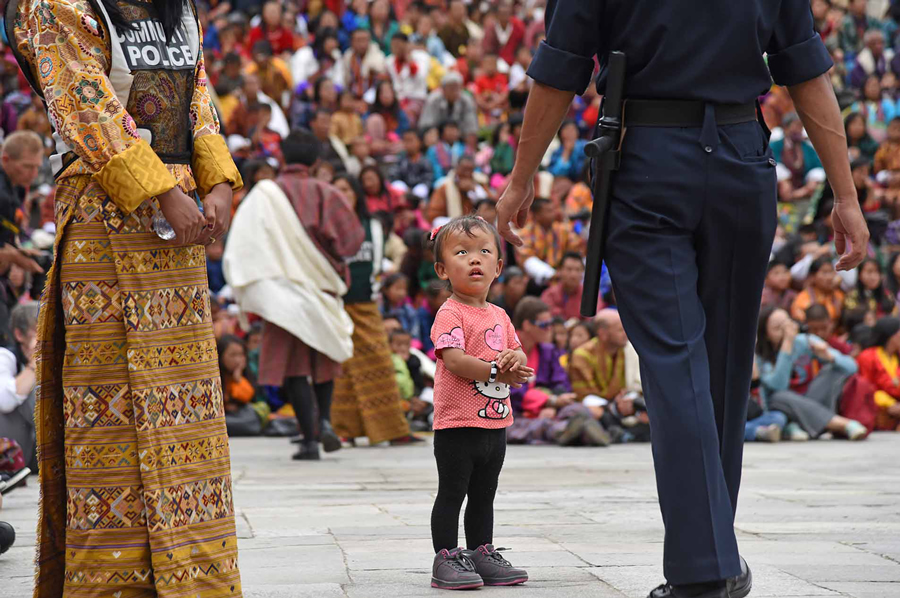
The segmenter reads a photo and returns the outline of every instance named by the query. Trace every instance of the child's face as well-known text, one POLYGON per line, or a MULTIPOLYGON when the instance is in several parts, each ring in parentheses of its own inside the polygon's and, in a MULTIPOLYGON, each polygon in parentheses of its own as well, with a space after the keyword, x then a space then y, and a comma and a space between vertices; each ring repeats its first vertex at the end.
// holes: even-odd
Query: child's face
POLYGON ((786 266, 782 265, 776 265, 768 273, 766 279, 767 286, 779 291, 783 291, 787 289, 791 280, 790 272, 786 266))
POLYGON ((827 318, 820 320, 809 320, 807 324, 809 332, 814 335, 826 340, 832 336, 834 326, 832 322, 829 318, 827 318))
POLYGON ((568 342, 568 332, 564 323, 559 323, 553 324, 553 341, 557 348, 561 350, 565 350, 568 342))
POLYGON ((234 372, 239 369, 242 369, 246 367, 246 356, 243 347, 236 343, 230 343, 223 353, 222 358, 223 365, 228 372, 234 372))
POLYGON ((473 228, 470 235, 460 231, 452 231, 442 243, 442 261, 435 264, 437 274, 443 280, 449 280, 455 294, 476 298, 485 299, 493 282, 499 277, 502 269, 502 261, 499 256, 494 236, 487 231, 480 228, 473 228))
POLYGON ((385 289, 385 295, 392 307, 393 306, 401 305, 408 295, 408 282, 404 279, 399 279, 385 289))
POLYGON ((261 333, 257 332, 249 334, 247 338, 247 347, 248 351, 253 351, 257 349, 261 346, 261 333))
POLYGON ((876 290, 881 283, 881 275, 876 264, 872 262, 867 262, 861 270, 859 274, 860 280, 866 289, 871 290, 876 290))
POLYGON ((815 275, 813 283, 816 288, 824 292, 830 292, 834 287, 835 270, 831 264, 824 264, 815 275))
POLYGON ((497 58, 494 56, 486 56, 481 63, 482 70, 484 75, 489 76, 493 76, 497 71, 497 58))
POLYGON ((896 143, 900 141, 900 122, 892 121, 887 128, 887 135, 889 140, 896 143))
POLYGON ((420 149, 420 142, 418 136, 413 131, 409 131, 403 134, 403 143, 404 149, 408 155, 414 155, 419 153, 420 149))
POLYGON ((362 160, 370 157, 370 149, 368 144, 364 138, 359 138, 361 139, 354 140, 351 150, 352 155, 362 160))
POLYGON ((390 344, 391 344, 391 352, 405 359, 408 359, 410 353, 411 339, 410 335, 406 334, 395 334, 391 338, 390 344))
POLYGON ((342 112, 353 112, 356 106, 356 102, 351 94, 346 93, 341 95, 339 105, 342 112))
POLYGON ((569 342, 568 347, 570 350, 574 350, 589 342, 590 338, 588 330, 583 325, 576 325, 571 331, 569 335, 569 342))
POLYGON ((370 170, 363 174, 361 182, 364 189, 367 194, 372 195, 378 194, 381 190, 381 182, 377 174, 370 170))
POLYGON ((423 137, 426 147, 430 147, 434 145, 438 142, 439 138, 439 133, 437 128, 432 128, 427 130, 423 137))
POLYGON ((448 143, 452 145, 459 141, 460 137, 460 132, 457 126, 446 126, 443 133, 443 140, 448 143))

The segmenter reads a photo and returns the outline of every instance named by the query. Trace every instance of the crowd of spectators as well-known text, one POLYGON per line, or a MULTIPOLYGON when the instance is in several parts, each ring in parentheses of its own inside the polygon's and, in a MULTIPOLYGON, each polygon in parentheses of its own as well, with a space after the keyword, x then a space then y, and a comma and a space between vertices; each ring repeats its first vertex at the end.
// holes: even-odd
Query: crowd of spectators
MULTIPOLYGON (((198 0, 207 75, 223 134, 246 183, 233 208, 261 181, 275 178, 285 165, 280 143, 293 129, 308 129, 319 143, 319 159, 310 174, 338 188, 380 223, 384 242, 374 253, 377 296, 404 410, 413 432, 429 431, 434 354, 429 335, 436 311, 449 296, 433 270, 433 258, 424 242, 433 226, 473 211, 492 223, 515 158, 530 81, 525 72, 544 32, 544 0, 473 1, 453 0, 198 0)), ((900 320, 896 319, 900 297, 900 2, 893 0, 811 0, 815 23, 833 58, 832 83, 844 113, 850 160, 859 198, 872 233, 868 259, 854 272, 836 272, 831 215, 834 195, 785 89, 774 86, 760 98, 778 174, 779 225, 762 302, 753 395, 747 428, 747 440, 799 440, 829 435, 861 439, 872 429, 896 429, 900 419, 900 320)), ((490 298, 510 314, 537 376, 511 397, 517 423, 508 431, 511 442, 602 445, 649 439, 637 360, 615 311, 616 299, 604 270, 601 287, 602 312, 589 321, 579 315, 591 198, 583 149, 598 119, 601 99, 591 87, 572 106, 537 175, 531 219, 520 233, 524 248, 504 247, 504 271, 490 298)), ((0 423, 34 396, 28 332, 15 327, 32 321, 55 236, 50 126, 42 102, 31 93, 7 46, 0 53, 0 128, 5 139, 0 159, 0 335, 12 358, 0 360, 0 423)), ((237 434, 295 435, 292 407, 278 388, 257 385, 262 323, 236 306, 221 265, 227 237, 208 247, 208 273, 230 432, 237 434)))

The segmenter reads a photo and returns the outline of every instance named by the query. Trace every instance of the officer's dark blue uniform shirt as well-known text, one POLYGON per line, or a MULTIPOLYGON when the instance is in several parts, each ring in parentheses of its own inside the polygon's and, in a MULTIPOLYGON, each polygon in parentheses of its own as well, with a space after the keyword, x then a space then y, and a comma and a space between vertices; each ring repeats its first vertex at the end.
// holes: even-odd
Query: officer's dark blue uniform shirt
MULTIPOLYGON (((809 0, 550 0, 546 12, 547 39, 541 43, 528 71, 533 79, 548 86, 582 94, 590 82, 596 54, 603 65, 610 51, 623 51, 627 57, 626 96, 630 98, 659 99, 689 99, 728 104, 751 103, 770 89, 771 77, 778 85, 793 85, 810 80, 826 72, 833 65, 829 55, 814 27, 809 0)), ((599 91, 605 90, 604 71, 601 67, 599 91)))

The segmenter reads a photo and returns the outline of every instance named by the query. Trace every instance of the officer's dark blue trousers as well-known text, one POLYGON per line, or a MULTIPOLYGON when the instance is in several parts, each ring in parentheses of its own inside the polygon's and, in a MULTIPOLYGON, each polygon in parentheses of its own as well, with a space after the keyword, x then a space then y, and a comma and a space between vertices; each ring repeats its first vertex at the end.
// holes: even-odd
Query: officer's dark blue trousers
POLYGON ((665 529, 664 572, 669 583, 682 584, 725 579, 741 572, 733 525, 741 474, 743 436, 760 299, 776 223, 776 174, 764 131, 757 122, 716 127, 709 107, 704 128, 628 127, 622 146, 621 167, 614 176, 605 256, 625 330, 640 356, 642 380, 649 413, 658 492, 665 529))

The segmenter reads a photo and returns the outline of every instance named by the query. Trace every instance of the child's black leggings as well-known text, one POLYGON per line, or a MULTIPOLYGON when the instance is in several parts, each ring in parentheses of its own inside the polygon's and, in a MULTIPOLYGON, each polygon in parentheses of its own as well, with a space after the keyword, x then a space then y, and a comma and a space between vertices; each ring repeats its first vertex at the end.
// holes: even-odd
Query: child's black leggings
POLYGON ((468 496, 464 523, 467 547, 471 550, 493 541, 493 503, 506 451, 506 429, 452 428, 437 430, 434 435, 434 450, 439 478, 438 494, 433 509, 431 521, 433 544, 436 553, 443 549, 457 548, 459 513, 464 499, 468 496))

